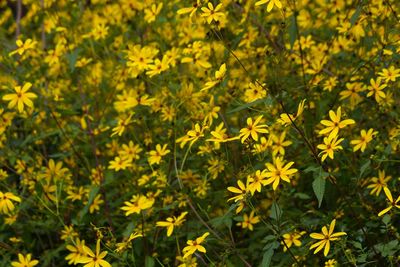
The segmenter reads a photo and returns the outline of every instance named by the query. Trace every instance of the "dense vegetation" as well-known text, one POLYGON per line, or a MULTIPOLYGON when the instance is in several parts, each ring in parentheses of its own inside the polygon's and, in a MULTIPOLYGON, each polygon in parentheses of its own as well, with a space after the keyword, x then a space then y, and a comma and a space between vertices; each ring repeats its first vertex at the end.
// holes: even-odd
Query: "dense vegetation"
POLYGON ((7 0, 0 3, 0 266, 83 266, 88 267, 129 266, 400 266, 400 171, 400 90, 400 2, 396 0, 248 0, 200 0, 194 1, 108 0, 7 0))

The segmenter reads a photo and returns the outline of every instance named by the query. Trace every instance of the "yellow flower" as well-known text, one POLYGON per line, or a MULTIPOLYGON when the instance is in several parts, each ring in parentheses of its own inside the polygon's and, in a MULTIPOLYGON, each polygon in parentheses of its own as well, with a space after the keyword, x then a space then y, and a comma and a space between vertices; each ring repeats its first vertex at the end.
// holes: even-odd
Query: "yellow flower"
POLYGON ((115 157, 114 160, 111 161, 110 160, 108 169, 114 169, 115 171, 124 170, 127 168, 132 166, 131 160, 128 158, 123 159, 119 157, 115 157))
POLYGON ((327 256, 329 252, 330 248, 330 242, 333 241, 338 240, 340 236, 346 235, 346 233, 345 232, 341 232, 333 233, 336 221, 336 219, 334 219, 330 224, 329 228, 329 232, 326 226, 323 226, 322 230, 322 234, 320 233, 312 233, 311 232, 310 237, 314 239, 321 240, 319 241, 318 241, 312 245, 311 244, 310 250, 314 249, 315 247, 314 255, 323 249, 324 249, 324 256, 327 256))
POLYGON ((164 56, 161 61, 159 59, 155 59, 153 63, 148 65, 148 70, 146 71, 146 75, 148 75, 150 77, 152 77, 161 73, 169 68, 169 60, 168 58, 164 56))
POLYGON ((386 83, 391 81, 394 82, 395 82, 398 77, 400 77, 400 69, 397 69, 393 66, 388 67, 390 68, 385 68, 380 72, 378 74, 381 78, 385 79, 385 81, 386 83))
POLYGON ((172 216, 174 217, 169 217, 165 220, 167 221, 160 221, 156 222, 156 225, 160 227, 167 227, 167 234, 168 238, 173 232, 175 226, 180 226, 185 220, 185 216, 186 216, 188 212, 184 212, 182 213, 178 217, 172 216))
POLYGON ((329 116, 331 120, 322 120, 320 123, 327 127, 319 131, 319 134, 324 135, 328 134, 329 132, 329 138, 333 139, 332 138, 338 135, 339 129, 341 129, 347 126, 348 125, 353 124, 356 122, 354 120, 350 119, 342 120, 341 122, 341 107, 338 107, 336 114, 333 110, 329 110, 329 116))
POLYGON ((32 40, 33 39, 28 39, 24 42, 20 39, 16 41, 16 45, 19 47, 17 49, 9 53, 9 56, 11 56, 17 53, 20 55, 22 55, 25 51, 29 49, 33 49, 35 46, 37 42, 32 40))
POLYGON ((323 154, 322 157, 322 161, 324 161, 328 155, 332 160, 334 158, 334 154, 335 150, 341 150, 344 148, 343 147, 339 145, 339 144, 345 139, 341 138, 338 140, 338 136, 333 136, 329 135, 328 137, 324 137, 324 144, 319 144, 317 147, 317 148, 322 150, 319 155, 323 154))
POLYGON ((256 192, 255 191, 261 192, 261 186, 264 186, 268 184, 265 178, 267 178, 267 175, 265 170, 262 171, 262 172, 259 170, 257 170, 255 174, 248 176, 249 185, 249 189, 252 195, 256 192))
POLYGON ((97 240, 96 249, 96 253, 93 252, 89 247, 85 246, 83 247, 88 256, 81 257, 78 262, 82 264, 86 264, 82 267, 112 267, 110 266, 112 265, 105 260, 102 259, 107 255, 107 252, 105 251, 100 252, 100 239, 97 240))
POLYGON ((121 209, 126 211, 125 215, 127 216, 133 213, 137 213, 138 214, 143 210, 151 208, 153 205, 155 200, 152 197, 151 199, 141 195, 142 196, 133 196, 131 200, 132 201, 126 201, 124 202, 125 206, 121 207, 121 209))
POLYGON ((13 211, 15 207, 12 201, 11 200, 15 201, 16 202, 21 202, 21 200, 17 195, 16 197, 13 193, 9 192, 4 193, 0 191, 0 213, 7 214, 11 211, 13 211))
POLYGON ((254 122, 253 122, 252 118, 248 118, 246 122, 247 122, 247 126, 246 128, 242 128, 240 131, 239 137, 241 138, 241 142, 244 143, 244 142, 251 134, 252 139, 256 141, 258 141, 258 133, 268 133, 268 130, 266 129, 268 126, 264 124, 260 125, 258 125, 260 122, 263 116, 264 115, 259 115, 261 116, 258 116, 254 122))
POLYGON ((227 190, 238 195, 227 200, 229 201, 233 200, 236 202, 240 200, 244 200, 249 192, 250 192, 249 184, 248 183, 246 187, 242 181, 238 180, 237 182, 238 186, 237 188, 232 186, 227 188, 227 190))
POLYGON ((158 5, 154 4, 151 5, 151 7, 147 8, 144 10, 145 16, 144 18, 148 24, 149 23, 154 22, 157 16, 160 12, 163 6, 163 3, 159 3, 158 5))
POLYGON ((275 160, 274 164, 269 163, 265 163, 268 170, 265 175, 270 178, 264 183, 267 185, 273 183, 272 187, 275 191, 279 184, 280 180, 281 179, 285 181, 286 182, 290 182, 290 176, 291 176, 298 171, 298 170, 294 168, 290 169, 290 168, 294 163, 295 162, 290 162, 285 165, 283 161, 278 157, 275 160))
POLYGON ((296 115, 292 114, 282 113, 277 121, 282 124, 282 125, 287 126, 291 124, 303 113, 306 100, 306 98, 299 103, 298 108, 296 115))
POLYGON ((383 91, 383 89, 387 87, 387 84, 383 83, 382 82, 382 78, 380 77, 375 80, 371 78, 370 81, 370 86, 368 86, 368 90, 371 92, 368 92, 367 97, 374 95, 376 102, 380 102, 383 98, 386 98, 386 94, 383 91))
POLYGON ((16 267, 31 267, 35 266, 40 262, 37 260, 31 260, 31 254, 27 254, 25 257, 23 254, 19 253, 18 256, 19 263, 15 261, 11 263, 11 266, 16 267))
POLYGON ((206 18, 208 24, 211 24, 213 20, 217 22, 222 20, 225 18, 225 14, 224 13, 219 11, 222 7, 222 5, 221 3, 216 6, 214 10, 214 8, 213 4, 210 2, 209 1, 207 7, 203 7, 200 9, 204 12, 203 13, 201 16, 206 18))
POLYGON ((389 207, 388 207, 380 212, 379 212, 378 216, 382 216, 383 215, 389 211, 394 207, 400 209, 400 195, 394 202, 394 200, 390 191, 389 188, 385 187, 383 189, 387 198, 387 199, 389 203, 389 207))
POLYGON ((159 164, 160 163, 163 156, 164 156, 171 152, 169 151, 171 150, 167 149, 167 144, 163 145, 163 147, 159 144, 156 145, 156 150, 153 150, 149 152, 149 154, 148 161, 150 165, 157 164, 159 164))
POLYGON ((335 259, 331 259, 327 261, 326 261, 324 265, 324 267, 336 267, 337 265, 337 261, 335 259))
POLYGON ((224 124, 222 121, 215 129, 214 131, 211 131, 211 135, 214 137, 206 140, 206 141, 210 141, 218 144, 239 139, 239 137, 229 137, 227 133, 226 134, 227 129, 225 127, 224 129, 224 124))
POLYGON ((201 5, 201 0, 196 0, 196 3, 192 5, 194 6, 179 9, 177 12, 178 16, 179 15, 190 13, 189 17, 190 16, 191 18, 197 10, 201 5))
POLYGON ((286 252, 287 250, 287 248, 289 248, 293 245, 300 247, 302 243, 301 242, 299 239, 307 232, 303 231, 299 233, 298 231, 293 231, 295 232, 287 233, 282 236, 284 240, 282 241, 281 242, 281 243, 283 247, 283 251, 286 252), (283 241, 285 242, 286 246, 284 245, 283 241))
POLYGON ((178 267, 198 267, 196 257, 189 256, 185 258, 184 258, 181 256, 177 256, 176 259, 177 260, 182 263, 177 266, 178 267))
POLYGON ((198 251, 204 253, 206 253, 206 249, 200 244, 203 243, 205 239, 209 234, 207 231, 205 234, 204 234, 200 237, 196 238, 196 240, 188 240, 187 243, 188 246, 184 247, 182 251, 184 255, 183 254, 183 258, 186 258, 193 254, 194 252, 198 251))
POLYGON ((100 209, 100 204, 104 203, 104 200, 101 199, 101 195, 99 195, 101 194, 97 195, 94 199, 92 203, 89 207, 89 213, 91 214, 95 212, 95 211, 99 211, 100 209))
POLYGON ((121 136, 125 130, 126 128, 129 124, 133 115, 133 113, 132 113, 126 118, 120 118, 118 121, 118 125, 112 129, 112 134, 110 135, 111 137, 115 135, 121 136))
POLYGON ((131 161, 136 160, 140 158, 139 153, 144 150, 137 144, 134 144, 133 141, 129 141, 129 143, 128 145, 124 144, 122 146, 122 150, 118 152, 122 159, 126 159, 128 162, 131 161))
POLYGON ((61 238, 63 240, 72 239, 79 236, 77 232, 74 230, 73 225, 67 226, 66 224, 61 232, 62 233, 61 238))
POLYGON ((280 9, 282 8, 282 4, 280 0, 260 0, 255 3, 256 6, 262 5, 268 3, 267 10, 269 13, 273 8, 275 6, 280 9))
POLYGON ((220 68, 215 73, 215 80, 208 81, 205 85, 200 91, 204 91, 210 89, 214 87, 218 84, 221 83, 225 76, 226 72, 226 65, 225 63, 220 66, 220 68))
POLYGON ((371 141, 372 141, 374 135, 375 135, 378 133, 372 129, 372 128, 368 130, 368 132, 363 129, 364 130, 361 130, 361 139, 351 140, 350 144, 354 145, 353 150, 354 152, 358 150, 361 150, 361 152, 364 152, 368 143, 371 141))
POLYGON ((82 241, 78 238, 77 238, 74 245, 66 245, 66 249, 70 251, 70 255, 69 253, 65 258, 67 261, 68 259, 68 264, 72 264, 76 265, 81 259, 87 255, 87 254, 84 248, 85 246, 85 240, 82 240, 82 241))
POLYGON ((188 131, 186 135, 177 139, 176 141, 177 143, 181 143, 180 147, 182 148, 184 147, 186 143, 190 141, 190 147, 200 138, 204 136, 203 132, 206 127, 201 127, 199 123, 196 123, 194 127, 194 129, 188 131))
POLYGON ((378 175, 378 177, 373 177, 370 179, 371 183, 366 187, 372 189, 370 193, 371 195, 375 193, 376 196, 379 196, 382 189, 386 187, 387 187, 387 182, 393 177, 391 176, 386 176, 384 170, 379 170, 378 175))
POLYGON ((251 231, 255 230, 254 229, 253 225, 258 223, 260 222, 260 218, 258 216, 254 216, 254 211, 253 211, 249 214, 251 215, 243 214, 243 221, 238 223, 237 225, 242 227, 243 229, 247 228, 251 231))
POLYGON ((33 103, 30 99, 37 98, 37 95, 33 93, 27 91, 31 88, 32 84, 28 82, 23 85, 23 87, 19 86, 14 87, 15 93, 13 94, 8 94, 4 95, 2 99, 6 101, 10 101, 8 104, 8 108, 12 108, 15 106, 17 106, 19 112, 22 113, 24 109, 24 105, 26 105, 32 108, 34 107, 33 103))
POLYGON ((120 253, 124 251, 131 246, 131 241, 132 241, 137 238, 142 237, 143 235, 136 232, 133 233, 132 232, 127 240, 116 244, 117 248, 116 247, 115 252, 120 253))
POLYGON ((281 133, 280 137, 276 136, 275 134, 271 134, 271 137, 273 144, 272 143, 273 156, 275 156, 278 154, 284 156, 285 152, 285 147, 290 145, 293 143, 290 141, 285 141, 286 133, 285 131, 281 133))

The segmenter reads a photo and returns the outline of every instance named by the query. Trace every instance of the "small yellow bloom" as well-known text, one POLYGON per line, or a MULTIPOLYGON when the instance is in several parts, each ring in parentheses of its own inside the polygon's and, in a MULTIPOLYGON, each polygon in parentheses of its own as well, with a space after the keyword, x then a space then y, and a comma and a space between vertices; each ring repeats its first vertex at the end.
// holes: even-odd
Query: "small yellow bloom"
POLYGON ((371 92, 368 92, 367 97, 374 95, 376 102, 380 103, 379 102, 383 99, 386 98, 386 94, 384 93, 383 89, 387 87, 387 86, 388 85, 383 82, 381 77, 380 77, 375 80, 371 78, 370 81, 370 86, 368 86, 368 90, 371 92))
POLYGON ((93 252, 89 247, 85 246, 83 247, 88 256, 81 257, 78 262, 82 264, 86 264, 82 267, 111 267, 111 264, 107 262, 107 261, 103 259, 107 254, 109 252, 105 251, 100 252, 100 239, 97 240, 96 249, 96 253, 93 252))
POLYGON ((15 201, 16 202, 21 202, 21 200, 17 195, 16 197, 13 193, 9 192, 4 193, 0 191, 0 213, 7 214, 11 211, 13 211, 15 207, 12 201, 11 200, 15 201))
POLYGON ((119 157, 115 157, 113 161, 112 159, 109 163, 109 165, 108 169, 114 169, 115 171, 124 170, 127 168, 132 166, 131 160, 129 158, 125 158, 123 159, 119 157))
POLYGON ((287 250, 287 248, 289 248, 293 245, 300 247, 302 243, 301 242, 299 239, 307 232, 304 231, 300 232, 296 231, 293 232, 284 234, 282 237, 283 237, 283 241, 281 241, 281 243, 283 247, 283 251, 286 252, 287 250))
POLYGON ((317 148, 322 150, 319 155, 323 154, 322 155, 322 161, 324 161, 328 155, 332 160, 334 158, 334 154, 335 150, 341 150, 344 148, 343 147, 339 145, 344 139, 342 138, 341 137, 338 141, 338 136, 333 136, 329 135, 328 137, 324 137, 324 144, 319 144, 317 147, 317 148))
POLYGON ((294 116, 294 114, 282 113, 277 121, 283 125, 286 126, 290 125, 303 113, 306 100, 306 98, 299 103, 297 112, 294 116))
POLYGON ((371 195, 375 193, 376 196, 379 196, 382 189, 386 187, 387 187, 387 182, 393 177, 391 176, 386 176, 385 171, 383 170, 379 170, 378 173, 378 177, 373 177, 370 179, 371 183, 366 187, 372 189, 370 193, 371 195))
POLYGON ((153 150, 149 152, 149 154, 148 161, 150 165, 157 164, 159 164, 160 163, 163 156, 164 156, 171 152, 169 151, 171 150, 167 149, 167 144, 163 145, 163 147, 159 144, 156 145, 156 150, 153 150))
POLYGON ((249 175, 248 177, 249 185, 249 189, 252 195, 256 192, 254 191, 261 192, 261 187, 268 184, 266 180, 267 177, 266 170, 260 171, 261 170, 257 170, 253 175, 249 175))
POLYGON ((169 217, 165 220, 167 221, 160 221, 156 222, 156 225, 160 227, 166 227, 167 229, 167 235, 168 237, 172 235, 173 231, 175 226, 180 226, 185 220, 185 216, 186 216, 188 212, 184 212, 182 213, 178 217, 172 216, 174 217, 169 217))
POLYGON ((237 188, 232 186, 227 188, 227 190, 238 195, 227 200, 229 201, 233 200, 236 202, 242 200, 244 200, 249 192, 250 192, 249 184, 248 183, 246 187, 242 181, 238 180, 237 182, 238 186, 237 188))
POLYGON ((204 253, 206 253, 206 249, 200 244, 203 243, 205 239, 209 234, 207 231, 205 234, 204 234, 200 237, 196 238, 196 240, 188 240, 187 243, 188 246, 184 247, 182 251, 184 255, 183 258, 186 258, 193 254, 194 252, 198 251, 204 253))
POLYGON ((326 226, 323 226, 322 231, 322 233, 312 233, 311 232, 310 237, 314 239, 321 240, 319 241, 318 241, 312 245, 311 244, 310 250, 314 249, 315 247, 314 255, 323 249, 324 249, 324 256, 327 256, 329 252, 330 248, 330 242, 333 241, 338 240, 340 236, 346 235, 346 233, 345 232, 341 232, 333 233, 336 221, 336 219, 334 219, 330 224, 329 228, 329 232, 326 226))
POLYGON ((255 3, 256 6, 262 5, 268 3, 267 10, 269 13, 273 8, 275 6, 280 9, 282 8, 282 4, 280 0, 260 0, 255 3))
POLYGON ((269 127, 265 124, 263 124, 259 125, 260 122, 263 116, 264 115, 261 115, 256 118, 254 122, 253 122, 252 118, 248 118, 246 122, 247 122, 247 126, 246 128, 242 128, 240 131, 239 137, 241 138, 241 142, 244 143, 244 141, 248 139, 251 136, 253 140, 258 141, 258 133, 268 133, 267 127, 269 127))
POLYGON ((24 43, 22 40, 18 40, 17 39, 16 44, 18 47, 17 49, 9 53, 9 56, 11 56, 17 53, 20 55, 22 55, 26 50, 35 48, 37 42, 32 40, 33 39, 27 39, 24 43))
POLYGON ((66 245, 66 249, 70 251, 70 252, 65 258, 67 261, 68 259, 68 264, 72 264, 76 265, 81 259, 87 255, 87 254, 84 248, 85 246, 85 240, 81 240, 78 238, 77 238, 74 245, 66 245))
POLYGON ((372 128, 368 130, 368 132, 363 129, 362 131, 361 129, 361 139, 351 140, 350 144, 354 145, 353 150, 354 152, 358 150, 361 150, 361 152, 364 152, 368 143, 372 141, 373 137, 378 133, 373 129, 372 128))
POLYGON ((398 77, 400 77, 400 69, 397 69, 393 66, 388 67, 390 68, 385 68, 380 72, 378 74, 381 78, 385 79, 386 84, 387 83, 391 81, 394 82, 395 82, 398 77))
POLYGON ((264 183, 267 185, 273 183, 272 187, 275 191, 279 184, 280 180, 281 179, 286 182, 290 183, 290 178, 293 174, 297 172, 298 170, 294 168, 290 168, 294 163, 295 162, 290 162, 285 165, 284 166, 284 161, 277 157, 275 160, 274 164, 269 163, 265 163, 268 170, 265 175, 270 178, 264 183))
POLYGON ((31 108, 35 107, 34 106, 33 103, 31 99, 36 98, 37 98, 37 95, 27 91, 31 88, 32 84, 28 82, 21 86, 23 87, 19 86, 14 87, 15 93, 13 94, 8 94, 4 95, 2 99, 6 101, 10 101, 8 104, 8 108, 12 108, 15 106, 17 106, 19 112, 22 113, 24 109, 24 105, 26 105, 31 108))
POLYGON ((260 218, 258 216, 254 216, 254 211, 253 211, 249 214, 251 215, 243 214, 243 221, 239 222, 237 225, 242 227, 243 229, 247 228, 251 231, 255 230, 254 229, 253 225, 258 223, 260 222, 260 218))
POLYGON ((225 19, 225 14, 222 12, 219 11, 222 9, 222 5, 221 3, 219 4, 214 8, 213 4, 210 2, 209 1, 207 7, 203 7, 200 9, 204 12, 203 13, 201 16, 206 18, 208 24, 210 24, 214 21, 218 22, 225 19))
POLYGON ((394 200, 390 191, 388 187, 384 187, 383 189, 387 198, 387 199, 389 203, 389 207, 388 207, 380 212, 379 212, 378 216, 382 216, 383 215, 389 211, 394 207, 400 209, 400 196, 395 200, 394 200))
POLYGON ((329 110, 329 116, 331 120, 322 120, 320 123, 327 127, 319 131, 319 134, 324 135, 328 134, 329 132, 329 137, 332 138, 338 135, 339 129, 341 129, 347 126, 348 125, 353 124, 356 122, 354 120, 350 119, 342 120, 341 122, 341 107, 338 107, 336 114, 333 110, 329 110))
POLYGON ((31 254, 28 254, 25 256, 19 252, 18 257, 19 262, 15 261, 11 263, 11 266, 16 267, 31 267, 35 266, 40 262, 37 260, 31 260, 31 254))
POLYGON ((155 201, 153 198, 148 198, 145 196, 141 196, 143 195, 139 196, 133 196, 131 200, 132 201, 126 201, 124 202, 125 206, 121 207, 121 209, 126 211, 125 215, 127 216, 131 214, 135 213, 139 214, 142 210, 148 209, 152 207, 155 201))
POLYGON ((115 135, 121 136, 124 132, 125 131, 127 126, 130 124, 133 113, 132 113, 126 118, 120 118, 118 121, 118 122, 117 126, 112 129, 112 134, 110 135, 111 137, 115 135))

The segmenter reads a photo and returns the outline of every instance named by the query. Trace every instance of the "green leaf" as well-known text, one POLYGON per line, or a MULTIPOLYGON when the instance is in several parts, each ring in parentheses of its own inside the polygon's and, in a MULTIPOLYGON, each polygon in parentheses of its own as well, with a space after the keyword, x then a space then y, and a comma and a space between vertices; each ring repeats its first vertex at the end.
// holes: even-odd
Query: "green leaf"
POLYGON ((97 186, 92 186, 90 191, 89 196, 88 202, 85 206, 79 213, 79 218, 81 219, 85 216, 88 211, 90 206, 93 202, 93 201, 97 194, 99 190, 99 187, 97 186))
POLYGON ((271 218, 276 220, 279 221, 281 219, 282 211, 279 206, 276 202, 273 202, 271 207, 271 211, 270 216, 271 218))
POLYGON ((304 193, 296 193, 295 192, 294 197, 298 198, 302 200, 306 200, 310 199, 310 196, 304 193))
POLYGON ((262 267, 266 267, 270 266, 273 254, 274 254, 274 250, 278 248, 280 245, 280 243, 276 241, 273 242, 268 244, 263 248, 267 250, 264 252, 261 264, 258 266, 262 267))
POLYGON ((361 166, 360 171, 360 175, 359 177, 361 178, 365 172, 370 166, 371 162, 372 161, 368 160, 361 166))
POLYGON ((362 4, 360 4, 357 8, 356 10, 351 17, 350 20, 351 25, 353 26, 356 22, 360 16, 363 8, 362 4))
POLYGON ((305 171, 302 171, 306 173, 319 171, 321 167, 316 165, 312 166, 310 166, 303 170, 305 171))
POLYGON ((269 267, 272 259, 272 257, 274 253, 274 249, 272 247, 266 251, 263 255, 262 261, 260 265, 260 267, 269 267))
POLYGON ((385 214, 382 219, 382 222, 386 225, 388 225, 390 223, 391 219, 390 215, 389 214, 385 214))
POLYGON ((145 267, 154 267, 155 265, 155 261, 153 257, 147 256, 146 255, 145 262, 145 267))
POLYGON ((66 57, 69 62, 69 67, 71 72, 73 72, 75 68, 75 65, 77 61, 79 51, 80 50, 76 49, 71 53, 67 54, 66 57))
POLYGON ((297 26, 296 19, 295 15, 292 15, 290 19, 290 25, 288 30, 289 36, 289 41, 291 49, 292 49, 297 38, 297 26))
POLYGON ((318 207, 320 207, 324 196, 325 190, 325 182, 326 184, 325 177, 324 177, 326 173, 322 171, 322 169, 321 167, 319 175, 315 178, 312 184, 313 190, 318 200, 318 207))
POLYGON ((269 97, 267 97, 267 98, 255 100, 255 101, 248 103, 246 103, 227 112, 227 114, 234 113, 251 107, 261 103, 266 103, 264 104, 268 105, 272 104, 272 99, 269 97))

